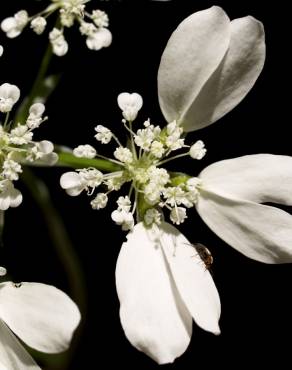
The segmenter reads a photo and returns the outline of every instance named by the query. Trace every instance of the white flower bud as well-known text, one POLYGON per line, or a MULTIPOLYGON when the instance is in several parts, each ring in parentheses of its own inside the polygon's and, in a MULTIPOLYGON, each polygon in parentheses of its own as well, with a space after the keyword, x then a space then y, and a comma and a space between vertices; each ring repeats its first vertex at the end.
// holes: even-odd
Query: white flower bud
POLYGON ((109 25, 109 20, 108 16, 104 11, 98 10, 93 10, 92 13, 91 17, 97 27, 108 27, 109 25))
POLYGON ((191 146, 190 151, 190 156, 194 159, 200 160, 205 156, 207 149, 206 149, 204 144, 203 141, 199 140, 196 143, 191 146))
POLYGON ((98 193, 94 199, 92 200, 90 204, 91 204, 92 208, 96 210, 105 208, 107 204, 108 200, 108 196, 104 193, 98 193))
POLYGON ((90 159, 94 158, 96 155, 96 151, 91 145, 85 144, 87 145, 80 145, 73 150, 73 154, 77 157, 89 158, 90 159))
POLYGON ((34 18, 31 22, 30 26, 35 33, 39 35, 41 35, 44 31, 47 24, 46 18, 39 16, 35 18, 34 18))
POLYGON ((128 148, 118 147, 114 152, 114 154, 115 158, 124 163, 131 163, 133 160, 133 155, 129 149, 128 148))
POLYGON ((51 43, 53 51, 54 54, 58 56, 63 56, 67 53, 68 49, 68 43, 67 43, 61 30, 55 28, 50 32, 49 37, 49 39, 51 43))
POLYGON ((107 128, 101 125, 99 125, 95 127, 95 131, 98 133, 95 136, 96 140, 100 141, 103 144, 108 144, 111 140, 113 135, 111 131, 107 128))
POLYGON ((147 226, 149 226, 153 224, 159 225, 161 222, 161 216, 162 216, 160 212, 154 208, 151 208, 146 211, 144 215, 144 221, 147 226))
POLYGON ((186 209, 182 207, 176 207, 172 209, 170 213, 170 218, 173 223, 177 225, 178 225, 184 222, 184 221, 187 217, 186 213, 186 209))

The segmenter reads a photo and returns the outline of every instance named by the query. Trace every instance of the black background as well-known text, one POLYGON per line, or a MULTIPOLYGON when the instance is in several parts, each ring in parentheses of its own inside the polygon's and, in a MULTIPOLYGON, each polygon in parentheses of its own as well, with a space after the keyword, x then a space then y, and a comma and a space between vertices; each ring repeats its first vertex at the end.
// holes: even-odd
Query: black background
MULTIPOLYGON (((265 24, 267 43, 267 60, 263 71, 255 86, 245 99, 231 112, 214 125, 190 135, 192 140, 203 139, 208 149, 207 156, 200 162, 187 161, 176 162, 176 168, 196 175, 209 164, 222 159, 257 153, 292 154, 289 116, 291 103, 289 87, 290 71, 288 67, 290 47, 285 2, 243 1, 172 1, 168 2, 134 1, 93 1, 88 4, 89 9, 100 8, 108 12, 113 39, 111 47, 98 52, 88 50, 82 37, 76 28, 66 33, 70 48, 68 55, 62 58, 54 57, 50 69, 51 73, 62 73, 60 84, 46 104, 49 121, 38 130, 36 137, 72 147, 87 143, 95 145, 94 128, 98 123, 108 126, 117 133, 121 132, 120 111, 116 103, 117 94, 124 91, 141 93, 145 101, 140 114, 140 122, 149 117, 156 123, 166 124, 158 106, 156 79, 161 54, 171 33, 184 18, 194 12, 215 5, 222 6, 231 19, 251 14, 265 24)), ((14 280, 43 282, 55 285, 66 291, 78 301, 83 294, 87 294, 87 309, 84 313, 84 326, 76 340, 70 370, 106 368, 158 369, 158 365, 130 346, 123 333, 118 316, 119 307, 115 289, 114 270, 120 246, 126 235, 110 221, 110 208, 99 212, 91 210, 86 194, 72 199, 58 186, 59 178, 65 169, 52 169, 36 169, 34 173, 44 179, 50 189, 52 200, 60 213, 79 259, 85 283, 83 291, 72 294, 72 283, 68 277, 48 234, 46 224, 26 188, 19 182, 18 186, 23 192, 25 198, 21 207, 6 211, 4 243, 0 257, 14 280)), ((212 252, 214 258, 213 275, 222 301, 221 335, 216 337, 194 326, 192 341, 186 353, 173 363, 162 367, 168 369, 194 369, 228 367, 236 369, 243 364, 261 368, 276 361, 278 370, 290 365, 290 335, 292 328, 292 313, 291 291, 292 265, 266 265, 247 259, 227 245, 208 229, 198 216, 189 212, 189 218, 181 229, 190 240, 203 242, 212 252)), ((6 52, 0 60, 1 83, 8 82, 20 86, 23 98, 30 89, 47 42, 46 36, 38 37, 28 30, 15 40, 8 40, 3 33, 0 38, 6 52)), ((32 13, 43 8, 48 1, 11 0, 0 5, 1 19, 13 14, 23 7, 32 13)), ((45 361, 47 369, 56 369, 50 362, 45 361)))

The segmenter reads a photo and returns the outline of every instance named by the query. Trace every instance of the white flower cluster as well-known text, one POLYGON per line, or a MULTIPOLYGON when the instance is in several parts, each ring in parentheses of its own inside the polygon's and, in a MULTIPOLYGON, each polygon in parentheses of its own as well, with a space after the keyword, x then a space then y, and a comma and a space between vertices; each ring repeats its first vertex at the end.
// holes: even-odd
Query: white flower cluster
MULTIPOLYGON (((128 141, 132 144, 128 147, 123 146, 115 135, 106 127, 99 125, 95 128, 97 141, 107 145, 113 138, 118 145, 113 152, 114 159, 108 159, 116 164, 121 168, 115 172, 104 174, 95 168, 80 169, 63 174, 60 181, 62 187, 69 195, 74 196, 79 195, 84 189, 91 196, 97 186, 104 185, 107 191, 98 193, 91 202, 92 209, 101 209, 106 207, 108 200, 108 194, 113 191, 118 191, 124 183, 131 182, 129 194, 118 198, 116 210, 112 212, 112 219, 125 230, 131 230, 134 225, 134 213, 137 212, 137 219, 143 219, 146 225, 159 224, 163 218, 162 207, 170 210, 170 219, 175 224, 180 224, 187 218, 186 209, 192 207, 196 204, 200 185, 200 179, 174 175, 168 172, 165 168, 161 168, 161 165, 174 159, 185 156, 189 156, 195 159, 202 159, 206 152, 203 141, 198 141, 190 147, 186 145, 182 136, 183 131, 176 121, 171 122, 163 129, 150 123, 149 118, 144 124, 144 128, 132 131, 132 123, 136 118, 143 104, 142 97, 136 93, 123 93, 118 96, 118 104, 124 117, 122 121, 130 136, 128 141), (170 157, 170 153, 183 148, 188 148, 186 152, 170 157)), ((96 157, 104 157, 98 154, 94 147, 87 144, 79 146, 73 150, 73 154, 77 157, 92 159, 96 157)))
POLYGON ((33 141, 33 130, 48 118, 43 116, 45 106, 41 103, 36 103, 31 106, 29 110, 29 114, 24 124, 20 123, 16 125, 9 121, 9 114, 13 107, 20 97, 20 91, 18 87, 9 83, 5 83, 0 86, 0 112, 6 114, 3 125, 0 125, 0 210, 5 210, 11 207, 17 207, 22 201, 22 195, 19 190, 15 189, 13 183, 19 179, 19 175, 22 171, 21 163, 30 163, 52 165, 56 162, 58 158, 57 154, 53 152, 54 148, 53 144, 49 141, 45 140, 38 142, 33 141))
POLYGON ((108 30, 109 20, 107 15, 104 11, 98 10, 93 10, 91 14, 85 11, 85 4, 91 0, 50 0, 53 2, 47 8, 31 17, 26 10, 19 10, 13 17, 9 17, 3 20, 1 24, 1 28, 9 38, 14 38, 21 34, 24 28, 29 24, 31 29, 40 36, 44 31, 47 24, 47 18, 54 12, 59 11, 60 28, 53 28, 49 34, 49 39, 52 46, 53 53, 58 56, 62 56, 66 54, 68 50, 68 44, 64 36, 64 29, 73 26, 75 20, 79 25, 80 33, 86 37, 86 43, 88 48, 92 50, 99 50, 104 47, 108 47, 111 43, 112 39, 112 33, 108 30))

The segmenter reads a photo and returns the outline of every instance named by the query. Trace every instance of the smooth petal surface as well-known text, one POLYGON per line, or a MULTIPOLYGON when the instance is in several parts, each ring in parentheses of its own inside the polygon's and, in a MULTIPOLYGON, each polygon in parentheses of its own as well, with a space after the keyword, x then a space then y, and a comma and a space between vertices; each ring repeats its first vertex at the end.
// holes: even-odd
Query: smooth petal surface
POLYGON ((288 205, 292 205, 292 157, 286 156, 266 154, 257 154, 255 155, 249 155, 217 162, 209 166, 200 173, 199 177, 202 181, 203 187, 215 193, 218 193, 224 196, 257 202, 259 203, 270 202, 288 205))
POLYGON ((60 290, 52 286, 38 283, 22 283, 20 287, 17 287, 11 282, 0 283, 0 317, 18 337, 31 347, 43 352, 50 353, 57 353, 66 350, 69 346, 74 332, 80 321, 80 314, 78 309, 74 302, 64 293, 60 290))
POLYGON ((160 241, 168 261, 171 272, 178 290, 183 300, 196 323, 203 329, 214 333, 215 334, 221 334, 218 323, 220 316, 221 309, 220 300, 218 293, 212 278, 204 263, 190 242, 173 226, 167 223, 160 224, 161 234, 160 241))
POLYGON ((62 188, 66 190, 67 194, 71 196, 76 196, 80 194, 84 189, 84 185, 82 182, 81 178, 78 173, 71 171, 66 173, 65 173, 61 176, 60 180, 60 184, 62 188))
POLYGON ((183 120, 200 91, 204 85, 223 59, 229 46, 231 30, 230 21, 225 12, 219 7, 215 6, 205 10, 197 12, 184 20, 172 34, 164 51, 161 60, 158 73, 158 91, 160 106, 165 117, 168 122, 176 120, 190 131, 191 123, 183 120))
POLYGON ((237 199, 233 199, 206 191, 201 190, 196 207, 199 214, 204 221, 210 228, 215 233, 228 244, 233 247, 246 256, 255 260, 266 263, 283 263, 292 262, 292 216, 278 208, 258 204, 251 202, 237 199))
POLYGON ((229 47, 226 55, 216 70, 205 84, 193 103, 185 113, 181 119, 185 131, 193 131, 208 126, 219 119, 234 108, 246 95, 253 86, 263 68, 265 57, 265 38, 263 24, 252 17, 248 16, 243 18, 236 19, 231 22, 231 38, 229 47))
POLYGON ((26 350, 22 346, 14 335, 0 318, 0 370, 40 370, 40 368, 35 362, 26 350))
POLYGON ((182 301, 176 287, 159 243, 155 242, 141 222, 127 236, 127 242, 123 243, 117 262, 116 273, 116 285, 121 306, 120 311, 121 322, 126 335, 132 345, 149 356, 160 364, 172 362, 185 351, 190 341, 192 330, 192 318, 185 305, 182 301))

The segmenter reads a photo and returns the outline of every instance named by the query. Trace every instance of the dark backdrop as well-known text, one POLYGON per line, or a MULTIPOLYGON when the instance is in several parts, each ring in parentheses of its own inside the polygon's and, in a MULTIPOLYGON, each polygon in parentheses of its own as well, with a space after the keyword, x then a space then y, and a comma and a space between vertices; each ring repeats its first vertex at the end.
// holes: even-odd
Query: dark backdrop
MULTIPOLYGON (((212 1, 172 1, 168 2, 134 1, 93 1, 87 5, 91 8, 100 7, 108 12, 113 39, 112 46, 99 52, 89 51, 76 28, 66 34, 71 48, 66 58, 53 58, 50 72, 62 73, 60 84, 47 103, 48 122, 39 129, 36 137, 49 139, 56 143, 73 147, 83 143, 95 144, 93 128, 98 124, 106 125, 118 133, 120 129, 120 111, 116 104, 116 97, 121 91, 138 92, 144 97, 144 105, 140 115, 141 122, 150 116, 155 122, 165 123, 158 106, 156 78, 161 54, 171 33, 182 20, 193 12, 215 5, 212 1)), ((190 240, 202 242, 208 246, 214 257, 213 276, 222 301, 221 334, 218 338, 195 326, 190 348, 174 364, 163 366, 167 369, 194 369, 228 367, 236 369, 244 363, 262 368, 276 360, 278 370, 290 362, 289 338, 292 328, 292 316, 291 287, 292 265, 265 265, 245 258, 222 241, 195 215, 190 217, 181 229, 190 240)), ((66 195, 58 185, 59 177, 65 170, 59 169, 36 169, 35 173, 43 179, 50 188, 52 201, 56 206, 69 234, 82 267, 85 284, 82 292, 88 296, 83 330, 76 342, 72 362, 69 368, 73 370, 113 368, 158 369, 158 365, 130 345, 123 334, 118 315, 119 307, 115 289, 114 270, 120 246, 126 236, 111 222, 109 209, 99 212, 91 210, 86 194, 73 199, 66 195)), ((292 154, 289 116, 291 104, 289 86, 290 72, 288 68, 290 43, 285 18, 286 2, 242 1, 218 1, 215 4, 223 7, 231 19, 251 14, 265 24, 267 43, 267 58, 264 70, 255 86, 242 103, 217 123, 192 135, 194 140, 201 138, 206 144, 209 153, 203 160, 195 164, 183 161, 180 168, 196 175, 201 169, 218 160, 256 153, 292 154)), ((56 285, 72 295, 72 285, 53 245, 41 214, 24 186, 19 184, 24 194, 22 207, 7 211, 2 259, 14 280, 39 281, 56 285)), ((8 41, 2 33, 0 39, 5 48, 5 53, 1 60, 1 83, 8 82, 18 85, 24 96, 29 90, 46 46, 46 36, 38 37, 27 30, 18 39, 8 41)), ((36 1, 10 0, 0 5, 1 19, 24 7, 31 13, 47 4, 46 0, 36 1)))

